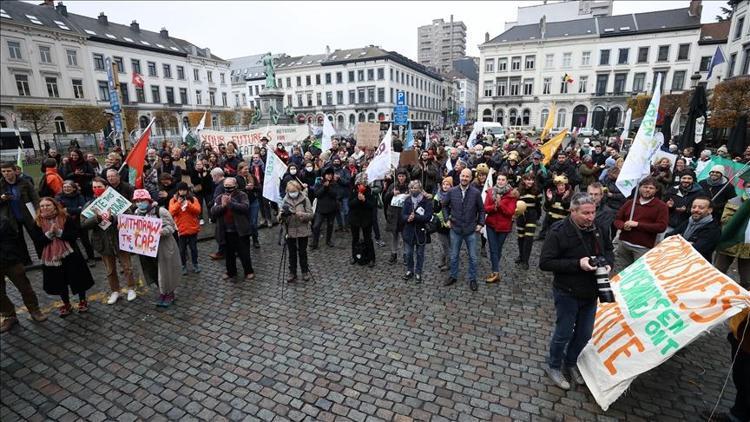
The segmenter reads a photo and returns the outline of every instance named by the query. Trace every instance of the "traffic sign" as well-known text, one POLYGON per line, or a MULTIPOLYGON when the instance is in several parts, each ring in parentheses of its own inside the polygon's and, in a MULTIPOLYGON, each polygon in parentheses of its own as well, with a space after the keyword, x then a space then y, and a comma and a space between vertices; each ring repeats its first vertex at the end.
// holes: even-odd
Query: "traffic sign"
POLYGON ((405 105, 397 105, 394 109, 394 124, 399 125, 406 125, 408 121, 408 114, 409 108, 405 105))
POLYGON ((115 113, 114 116, 114 122, 115 130, 118 134, 123 132, 123 128, 121 116, 119 113, 115 113))
POLYGON ((462 104, 458 109, 459 118, 458 119, 458 124, 462 126, 466 124, 466 112, 465 108, 462 104))
POLYGON ((406 104, 406 100, 405 93, 406 92, 398 90, 400 91, 397 91, 397 99, 396 104, 399 105, 404 105, 406 104))

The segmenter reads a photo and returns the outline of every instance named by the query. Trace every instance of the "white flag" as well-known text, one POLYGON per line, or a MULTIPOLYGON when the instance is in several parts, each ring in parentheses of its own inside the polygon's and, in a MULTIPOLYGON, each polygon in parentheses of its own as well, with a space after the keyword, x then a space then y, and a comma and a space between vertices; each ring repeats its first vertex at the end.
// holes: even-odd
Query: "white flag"
POLYGON ((632 109, 628 108, 627 112, 626 112, 623 131, 620 139, 624 139, 628 137, 628 133, 631 125, 632 113, 632 109))
MULTIPOLYGON (((492 187, 492 179, 495 171, 494 168, 490 168, 488 175, 483 187, 481 194, 482 203, 483 205, 487 197, 488 193, 492 187)), ((487 237, 486 226, 483 226, 481 232, 482 236, 486 239, 487 237)))
POLYGON ((695 124, 695 136, 694 140, 696 144, 700 143, 702 140, 705 123, 705 117, 701 116, 696 119, 695 124))
POLYGON ((672 138, 679 135, 680 126, 681 114, 681 109, 679 106, 674 115, 673 120, 671 124, 671 134, 672 138))
POLYGON ((183 123, 182 130, 182 137, 184 142, 186 142, 186 139, 189 134, 189 131, 187 127, 183 123))
POLYGON ((368 183, 372 183, 376 180, 383 179, 391 167, 391 153, 392 131, 392 127, 389 126, 388 130, 375 153, 374 157, 366 169, 368 183))
POLYGON ((267 155, 267 160, 264 174, 263 193, 263 197, 267 199, 282 205, 282 198, 279 191, 282 177, 287 172, 287 166, 274 152, 270 151, 267 155))
POLYGON ((644 177, 650 174, 650 168, 651 158, 660 146, 658 139, 654 136, 660 98, 661 92, 661 74, 659 74, 652 99, 642 120, 641 124, 624 162, 620 173, 616 181, 616 185, 622 194, 627 197, 644 177))
POLYGON ((196 132, 197 133, 202 130, 204 129, 205 125, 206 113, 208 112, 204 112, 204 114, 201 119, 198 125, 195 130, 196 132))
POLYGON ((324 118, 322 133, 321 146, 321 151, 329 151, 332 147, 332 137, 337 133, 328 118, 324 118))
POLYGON ((466 146, 469 148, 473 148, 476 142, 476 139, 478 135, 481 130, 479 127, 480 125, 475 124, 471 132, 467 141, 466 146))

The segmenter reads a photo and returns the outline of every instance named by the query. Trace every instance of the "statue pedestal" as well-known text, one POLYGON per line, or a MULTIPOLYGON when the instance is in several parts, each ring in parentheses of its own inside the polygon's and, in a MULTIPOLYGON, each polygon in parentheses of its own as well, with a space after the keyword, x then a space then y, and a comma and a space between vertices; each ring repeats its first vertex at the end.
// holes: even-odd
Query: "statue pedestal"
POLYGON ((283 104, 284 96, 284 91, 277 89, 264 88, 259 94, 260 100, 260 108, 261 116, 257 124, 258 126, 273 125, 287 125, 291 124, 290 118, 284 112, 283 104), (277 123, 273 121, 272 117, 275 113, 278 117, 277 123))

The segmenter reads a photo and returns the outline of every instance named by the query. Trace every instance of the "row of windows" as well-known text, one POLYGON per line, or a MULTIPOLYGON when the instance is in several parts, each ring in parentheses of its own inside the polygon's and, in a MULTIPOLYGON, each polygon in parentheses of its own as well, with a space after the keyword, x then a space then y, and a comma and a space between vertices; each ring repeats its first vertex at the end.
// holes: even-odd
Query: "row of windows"
MULTIPOLYGON (((100 71, 106 71, 104 54, 94 53, 93 56, 94 69, 100 71)), ((159 76, 159 70, 156 62, 150 61, 146 62, 148 76, 158 78, 159 76)), ((163 78, 168 79, 173 79, 172 64, 163 63, 161 67, 161 73, 163 78)), ((112 61, 117 67, 119 73, 126 73, 125 63, 123 58, 118 56, 113 56, 112 61)), ((137 59, 131 59, 131 68, 133 73, 143 74, 141 64, 141 60, 137 59)), ((185 80, 186 78, 184 66, 175 65, 176 79, 181 80, 185 80)), ((193 81, 201 81, 200 69, 193 69, 193 81)), ((214 83, 213 71, 207 69, 206 74, 206 80, 211 83, 214 83)), ((225 73, 221 72, 219 75, 219 80, 221 84, 225 84, 225 73)))
MULTIPOLYGON (((293 85, 292 77, 280 78, 276 81, 279 88, 287 88, 318 85, 328 85, 333 83, 340 84, 344 83, 344 71, 339 72, 319 74, 312 75, 296 76, 293 85)), ((413 87, 419 90, 426 91, 434 94, 438 93, 439 88, 438 84, 434 83, 399 70, 389 69, 389 77, 390 81, 413 87)), ((347 76, 346 81, 347 83, 381 80, 385 80, 385 68, 351 70, 346 72, 347 76)))
MULTIPOLYGON (((9 58, 15 60, 25 60, 20 41, 8 40, 7 43, 9 58)), ((38 45, 39 57, 40 63, 45 64, 54 64, 54 58, 51 46, 38 45)), ((71 66, 78 66, 78 50, 76 49, 69 48, 65 50, 66 52, 67 64, 71 66)))
MULTIPOLYGON (((334 92, 331 91, 325 92, 325 98, 322 93, 315 93, 309 92, 305 94, 300 93, 296 94, 296 102, 293 103, 293 94, 287 94, 287 104, 291 106, 302 107, 327 106, 342 105, 369 104, 382 103, 386 102, 386 95, 385 88, 379 88, 369 87, 348 91, 348 102, 345 102, 344 91, 336 91, 334 103, 334 92), (315 101, 312 100, 314 95, 315 101)), ((407 98, 412 98, 412 103, 419 108, 439 109, 441 103, 438 99, 425 96, 425 95, 406 92, 407 98)), ((394 89, 390 87, 389 94, 389 102, 393 103, 395 98, 394 93, 394 89)), ((235 103, 237 104, 239 100, 237 93, 235 96, 235 103)), ((243 95, 243 104, 244 102, 244 93, 243 95)))
MULTIPOLYGON (((484 97, 503 96, 535 95, 533 78, 522 79, 518 78, 498 78, 494 81, 484 81, 484 97)), ((605 95, 609 93, 616 95, 622 95, 627 93, 626 88, 628 73, 615 73, 614 78, 613 91, 608 91, 610 74, 600 74, 595 77, 594 95, 605 95)), ((571 82, 560 80, 559 91, 554 92, 562 94, 577 92, 582 93, 589 93, 589 76, 580 76, 576 84, 575 79, 571 82)), ((687 71, 682 70, 673 72, 671 91, 681 91, 685 89, 687 71)), ((632 92, 645 92, 646 88, 646 72, 633 73, 632 92)), ((553 77, 544 77, 542 85, 542 94, 552 94, 553 77)), ((662 74, 662 91, 666 86, 667 71, 656 71, 653 75, 651 86, 655 86, 658 75, 662 74)))
MULTIPOLYGON (((24 74, 14 74, 17 90, 19 96, 31 96, 31 89, 28 75, 24 74)), ((60 90, 57 77, 45 77, 45 87, 49 98, 60 98, 60 90)), ((74 98, 79 99, 84 98, 83 83, 82 79, 71 79, 71 82, 74 98)))
MULTIPOLYGON (((625 65, 630 64, 630 48, 620 48, 616 50, 602 48, 599 52, 599 66, 606 66, 614 64, 619 65, 625 65), (612 58, 613 53, 617 54, 616 61, 612 58)), ((523 63, 523 70, 534 70, 536 56, 531 54, 526 56, 514 56, 510 58, 510 71, 520 71, 523 63)), ((485 72, 489 73, 496 72, 503 72, 508 70, 508 58, 490 58, 485 60, 485 72)), ((650 53, 650 46, 637 47, 636 64, 644 64, 649 63, 650 53)), ((670 58, 670 45, 661 45, 656 50, 656 62, 667 62, 670 58)), ((676 61, 689 61, 690 43, 678 44, 676 61)), ((573 67, 573 52, 563 52, 562 57, 561 67, 568 68, 573 67)), ((591 66, 592 51, 583 51, 580 57, 580 66, 591 66)), ((544 68, 552 68, 556 66, 555 53, 545 54, 544 68)))

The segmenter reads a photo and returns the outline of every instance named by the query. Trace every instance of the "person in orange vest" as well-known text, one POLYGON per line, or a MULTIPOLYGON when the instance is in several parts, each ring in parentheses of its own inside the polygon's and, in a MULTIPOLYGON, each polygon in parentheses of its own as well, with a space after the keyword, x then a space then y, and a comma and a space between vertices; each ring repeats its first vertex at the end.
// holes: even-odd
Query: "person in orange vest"
POLYGON ((182 266, 182 274, 187 275, 187 248, 190 248, 193 270, 194 273, 199 273, 201 269, 198 263, 197 240, 197 236, 200 230, 200 223, 201 207, 200 203, 197 199, 191 192, 188 185, 184 182, 178 183, 175 195, 170 199, 168 208, 177 226, 179 248, 182 266))

